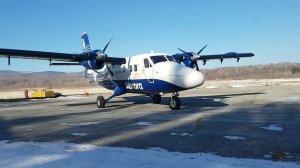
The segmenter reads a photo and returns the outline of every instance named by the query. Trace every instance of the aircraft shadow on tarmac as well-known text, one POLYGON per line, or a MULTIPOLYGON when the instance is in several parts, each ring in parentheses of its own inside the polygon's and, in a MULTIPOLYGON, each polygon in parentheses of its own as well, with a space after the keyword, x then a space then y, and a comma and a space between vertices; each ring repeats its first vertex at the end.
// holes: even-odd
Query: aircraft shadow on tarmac
MULTIPOLYGON (((222 95, 202 96, 181 97, 182 109, 193 107, 195 108, 214 107, 223 107, 228 106, 228 104, 221 101, 225 99, 230 99, 231 97, 242 96, 252 95, 265 94, 260 92, 256 92, 254 93, 230 94, 222 95)), ((148 104, 152 104, 151 98, 149 96, 141 95, 143 96, 138 95, 140 96, 124 96, 114 99, 111 101, 107 103, 107 105, 106 109, 115 108, 123 108, 134 105, 148 104)), ((93 102, 73 103, 66 104, 66 106, 74 106, 91 105, 95 105, 95 104, 94 100, 93 102)), ((168 105, 168 103, 169 97, 162 97, 161 105, 168 105)))

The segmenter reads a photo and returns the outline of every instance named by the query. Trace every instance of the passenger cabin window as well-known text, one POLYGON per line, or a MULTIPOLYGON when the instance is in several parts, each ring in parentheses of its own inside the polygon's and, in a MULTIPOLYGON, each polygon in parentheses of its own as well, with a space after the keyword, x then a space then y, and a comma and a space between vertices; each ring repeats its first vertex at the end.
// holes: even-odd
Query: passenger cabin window
POLYGON ((137 71, 137 65, 134 65, 134 71, 137 71))
POLYGON ((161 62, 165 62, 168 60, 162 55, 158 55, 160 56, 150 56, 151 59, 154 64, 161 62))
POLYGON ((151 67, 151 65, 148 59, 146 59, 148 58, 144 59, 144 67, 147 68, 151 67))

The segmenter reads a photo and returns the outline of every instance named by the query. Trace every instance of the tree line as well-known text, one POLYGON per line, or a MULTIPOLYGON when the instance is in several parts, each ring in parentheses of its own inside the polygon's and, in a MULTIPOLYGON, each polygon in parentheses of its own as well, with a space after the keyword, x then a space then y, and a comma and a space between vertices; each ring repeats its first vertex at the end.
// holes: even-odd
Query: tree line
POLYGON ((228 67, 212 69, 205 69, 201 70, 204 74, 206 78, 206 80, 215 80, 228 79, 232 80, 251 79, 266 79, 287 78, 300 78, 300 63, 277 63, 277 64, 255 65, 244 66, 236 67, 228 67))
MULTIPOLYGON (((10 71, 0 71, 0 90, 19 89, 23 89, 42 88, 46 89, 55 88, 73 88, 88 87, 92 86, 85 77, 84 72, 73 73, 51 72, 47 72, 25 73, 10 71)), ((212 69, 202 69, 201 71, 204 75, 207 80, 221 80, 226 79, 230 80, 251 79, 265 79, 288 78, 300 78, 300 63, 280 63, 276 64, 258 65, 254 65, 235 67, 228 67, 212 69)))

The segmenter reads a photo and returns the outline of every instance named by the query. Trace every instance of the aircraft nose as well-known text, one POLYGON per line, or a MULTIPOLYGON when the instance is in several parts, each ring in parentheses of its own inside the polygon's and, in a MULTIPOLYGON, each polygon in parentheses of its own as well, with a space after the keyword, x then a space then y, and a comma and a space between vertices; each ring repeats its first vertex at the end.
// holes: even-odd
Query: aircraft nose
POLYGON ((193 69, 189 68, 186 69, 187 72, 185 73, 184 82, 185 88, 190 89, 190 88, 194 88, 200 86, 204 83, 204 77, 202 73, 193 69))
POLYGON ((204 77, 202 73, 196 70, 177 63, 175 62, 163 62, 155 65, 156 77, 157 78, 163 81, 165 81, 173 85, 177 86, 176 89, 172 89, 174 90, 178 89, 177 87, 181 88, 178 90, 184 90, 194 88, 200 86, 204 83, 204 77))

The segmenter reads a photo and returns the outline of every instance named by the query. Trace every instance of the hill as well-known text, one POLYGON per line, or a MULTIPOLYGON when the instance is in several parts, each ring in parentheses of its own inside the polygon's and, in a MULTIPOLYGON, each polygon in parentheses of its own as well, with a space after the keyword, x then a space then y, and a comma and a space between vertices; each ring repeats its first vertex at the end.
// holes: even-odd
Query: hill
MULTIPOLYGON (((22 72, 12 71, 0 70, 0 90, 14 89, 35 88, 71 88, 88 87, 92 85, 86 80, 84 76, 84 72, 70 73, 49 71, 43 72, 22 72)), ((255 65, 234 67, 230 67, 211 69, 201 69, 207 80, 238 79, 265 79, 288 78, 300 78, 300 63, 281 63, 277 64, 255 65)))

